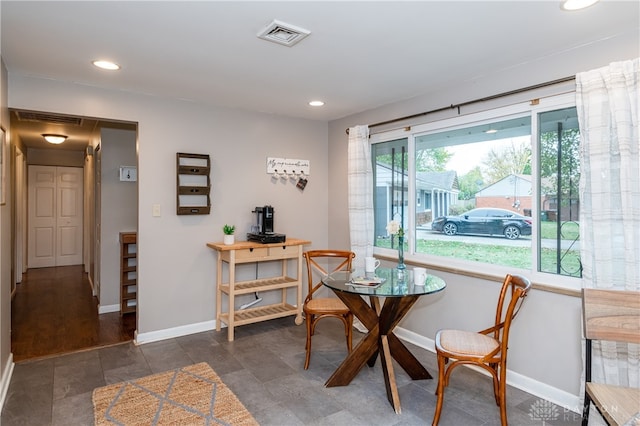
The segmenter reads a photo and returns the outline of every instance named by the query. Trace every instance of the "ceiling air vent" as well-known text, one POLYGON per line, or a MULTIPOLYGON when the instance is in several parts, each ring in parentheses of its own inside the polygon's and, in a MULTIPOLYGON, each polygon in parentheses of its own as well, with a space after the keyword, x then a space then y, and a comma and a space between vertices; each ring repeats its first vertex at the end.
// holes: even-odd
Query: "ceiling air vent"
POLYGON ((270 24, 257 34, 258 37, 262 39, 290 47, 294 45, 312 33, 308 30, 276 20, 273 20, 270 24))
POLYGON ((17 111, 17 115, 20 121, 32 121, 50 123, 57 124, 74 125, 78 125, 78 126, 82 124, 82 118, 70 116, 64 116, 60 115, 37 112, 23 111, 17 111))

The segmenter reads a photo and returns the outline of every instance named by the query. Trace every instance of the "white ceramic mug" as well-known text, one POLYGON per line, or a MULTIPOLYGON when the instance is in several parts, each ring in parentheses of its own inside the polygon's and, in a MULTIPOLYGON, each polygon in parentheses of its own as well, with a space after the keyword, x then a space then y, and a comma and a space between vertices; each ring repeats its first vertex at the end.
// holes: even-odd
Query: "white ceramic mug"
POLYGON ((365 273, 374 273, 376 270, 380 265, 380 260, 379 260, 374 257, 365 257, 365 273))
POLYGON ((427 275, 427 271, 426 268, 419 267, 415 267, 413 270, 414 274, 414 284, 417 286, 424 286, 426 282, 427 275))

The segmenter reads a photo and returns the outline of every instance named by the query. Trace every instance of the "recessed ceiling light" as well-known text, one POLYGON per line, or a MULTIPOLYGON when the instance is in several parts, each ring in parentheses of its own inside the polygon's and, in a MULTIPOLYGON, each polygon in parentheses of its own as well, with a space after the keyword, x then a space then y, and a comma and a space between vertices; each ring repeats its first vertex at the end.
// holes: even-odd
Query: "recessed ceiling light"
POLYGON ((66 135, 52 134, 42 134, 46 141, 52 144, 60 144, 64 142, 67 138, 67 136, 66 135))
POLYGON ((314 101, 310 101, 309 104, 311 106, 315 106, 317 107, 325 105, 323 101, 315 100, 314 101))
POLYGON ((489 129, 484 132, 487 134, 494 134, 498 132, 498 130, 494 129, 489 129))
POLYGON ((113 62, 104 60, 96 60, 92 62, 94 66, 95 66, 102 69, 109 70, 119 70, 120 66, 117 64, 113 62))
POLYGON ((565 0, 562 4, 562 9, 569 11, 578 10, 586 8, 594 4, 600 0, 565 0))

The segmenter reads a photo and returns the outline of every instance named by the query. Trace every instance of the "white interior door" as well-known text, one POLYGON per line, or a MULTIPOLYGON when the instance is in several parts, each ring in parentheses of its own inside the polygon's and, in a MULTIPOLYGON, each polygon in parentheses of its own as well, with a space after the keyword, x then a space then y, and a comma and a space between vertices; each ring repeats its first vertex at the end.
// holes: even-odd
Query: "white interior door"
POLYGON ((81 264, 82 260, 82 189, 83 185, 81 168, 46 166, 29 166, 28 196, 29 202, 28 267, 32 268, 81 264))
POLYGON ((56 266, 62 266, 82 264, 83 210, 83 171, 81 168, 65 167, 57 167, 57 203, 56 228, 57 232, 56 239, 57 243, 56 252, 56 266))
POLYGON ((55 262, 56 208, 55 204, 56 192, 56 167, 50 166, 29 166, 28 177, 29 218, 28 247, 28 267, 33 268, 55 266, 55 262))

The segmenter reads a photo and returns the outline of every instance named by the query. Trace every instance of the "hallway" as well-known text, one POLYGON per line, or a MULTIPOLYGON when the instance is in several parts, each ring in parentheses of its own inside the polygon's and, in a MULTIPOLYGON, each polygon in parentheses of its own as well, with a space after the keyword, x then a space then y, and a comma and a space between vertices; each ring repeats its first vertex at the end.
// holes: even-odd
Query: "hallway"
POLYGON ((136 317, 133 313, 122 316, 117 312, 98 315, 97 299, 92 296, 89 281, 81 265, 31 269, 24 275, 21 285, 17 286, 15 296, 12 300, 11 314, 12 318, 11 347, 15 362, 61 354, 92 348, 106 346, 132 340, 136 325, 136 317))

